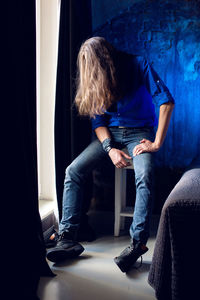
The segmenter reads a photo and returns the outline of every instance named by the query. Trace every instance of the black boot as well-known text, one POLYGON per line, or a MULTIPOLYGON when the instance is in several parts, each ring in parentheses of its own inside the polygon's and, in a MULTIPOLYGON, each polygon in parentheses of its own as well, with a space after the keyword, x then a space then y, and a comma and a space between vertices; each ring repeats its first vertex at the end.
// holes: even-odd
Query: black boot
POLYGON ((114 258, 114 260, 115 262, 122 272, 127 272, 132 268, 139 257, 148 251, 148 248, 140 242, 132 241, 130 245, 127 248, 123 250, 119 256, 114 258))
POLYGON ((55 247, 48 250, 47 253, 47 259, 53 262, 59 262, 69 258, 74 258, 80 255, 84 250, 83 246, 81 245, 76 241, 74 241, 72 235, 69 234, 71 233, 64 231, 59 237, 55 247))

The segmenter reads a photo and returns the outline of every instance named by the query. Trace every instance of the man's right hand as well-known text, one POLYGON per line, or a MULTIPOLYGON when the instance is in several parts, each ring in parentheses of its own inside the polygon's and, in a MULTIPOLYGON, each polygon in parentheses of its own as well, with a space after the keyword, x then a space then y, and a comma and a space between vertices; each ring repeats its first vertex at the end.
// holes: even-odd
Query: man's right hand
POLYGON ((113 148, 109 151, 109 155, 114 165, 118 168, 123 168, 131 165, 131 163, 126 161, 124 158, 129 159, 129 160, 132 159, 131 157, 124 152, 118 149, 114 148, 113 148))

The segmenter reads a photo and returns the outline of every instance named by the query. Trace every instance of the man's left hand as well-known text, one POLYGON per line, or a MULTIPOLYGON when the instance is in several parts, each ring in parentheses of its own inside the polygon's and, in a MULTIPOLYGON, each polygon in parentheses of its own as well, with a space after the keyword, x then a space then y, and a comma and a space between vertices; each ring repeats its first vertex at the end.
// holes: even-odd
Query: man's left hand
POLYGON ((156 142, 151 142, 151 141, 146 139, 142 139, 138 145, 133 149, 133 155, 136 156, 142 153, 147 152, 155 152, 159 150, 159 147, 154 143, 156 142))

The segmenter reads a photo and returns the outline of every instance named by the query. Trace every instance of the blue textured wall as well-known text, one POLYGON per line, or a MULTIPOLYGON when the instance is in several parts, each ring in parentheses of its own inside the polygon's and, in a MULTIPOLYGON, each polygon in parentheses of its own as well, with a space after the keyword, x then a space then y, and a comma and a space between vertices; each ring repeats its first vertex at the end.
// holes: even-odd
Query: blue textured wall
POLYGON ((123 1, 103 0, 100 1, 92 0, 93 19, 93 35, 103 36, 118 48, 133 53, 145 56, 154 67, 166 84, 174 97, 176 103, 167 137, 162 149, 156 154, 158 166, 183 167, 187 166, 196 155, 200 154, 200 46, 200 1, 195 0, 185 1, 176 0, 166 1, 147 0, 133 1, 123 1), (109 18, 109 6, 112 13, 109 18))

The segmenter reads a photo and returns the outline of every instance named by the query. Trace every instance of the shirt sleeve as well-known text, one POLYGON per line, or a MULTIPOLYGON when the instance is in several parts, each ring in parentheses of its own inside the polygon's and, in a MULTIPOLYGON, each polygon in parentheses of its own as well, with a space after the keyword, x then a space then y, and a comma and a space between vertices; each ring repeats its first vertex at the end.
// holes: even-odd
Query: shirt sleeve
POLYGON ((169 90, 166 86, 162 80, 153 68, 144 58, 143 61, 141 68, 142 68, 143 85, 144 84, 151 95, 154 103, 155 105, 160 106, 165 103, 170 102, 174 103, 174 100, 169 90))
POLYGON ((103 115, 96 115, 95 118, 91 118, 92 128, 92 130, 94 130, 99 127, 106 127, 107 125, 106 117, 104 113, 103 115))

